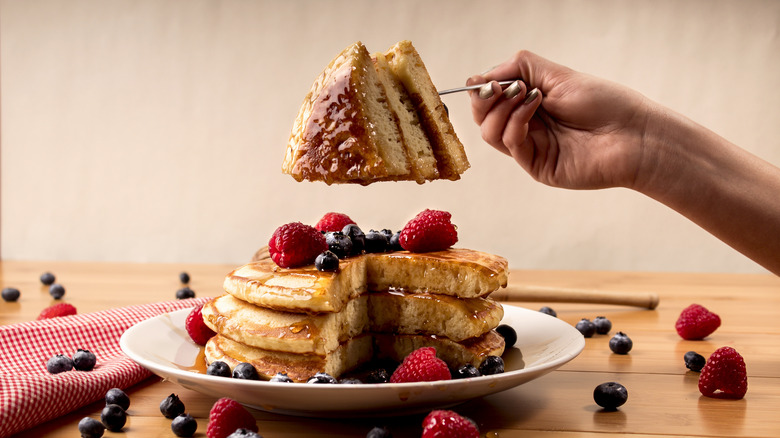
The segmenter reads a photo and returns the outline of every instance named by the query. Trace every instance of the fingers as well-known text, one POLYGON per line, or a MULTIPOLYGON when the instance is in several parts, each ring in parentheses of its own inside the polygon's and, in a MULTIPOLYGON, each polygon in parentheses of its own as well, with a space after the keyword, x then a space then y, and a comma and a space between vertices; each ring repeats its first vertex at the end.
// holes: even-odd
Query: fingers
POLYGON ((525 170, 530 171, 535 154, 540 152, 539 148, 534 147, 528 140, 529 130, 529 125, 534 115, 541 104, 542 100, 542 93, 537 89, 533 89, 527 93, 523 99, 521 104, 517 105, 509 115, 506 122, 505 128, 501 137, 501 141, 508 154, 512 156, 525 170))
POLYGON ((525 84, 519 81, 511 85, 505 90, 499 94, 490 98, 494 104, 486 113, 480 125, 482 137, 487 142, 495 147, 499 145, 503 145, 503 134, 510 115, 515 108, 522 102, 526 89, 525 84))
POLYGON ((483 78, 477 77, 472 77, 467 81, 467 85, 476 85, 484 82, 484 86, 476 90, 469 91, 473 118, 478 125, 482 123, 486 114, 499 99, 502 91, 500 86, 496 81, 486 82, 483 78))
POLYGON ((555 63, 526 50, 521 50, 513 55, 510 59, 482 74, 481 76, 485 82, 495 80, 521 79, 531 88, 538 88, 544 93, 548 95, 555 84, 556 79, 567 72, 571 71, 569 68, 555 63))

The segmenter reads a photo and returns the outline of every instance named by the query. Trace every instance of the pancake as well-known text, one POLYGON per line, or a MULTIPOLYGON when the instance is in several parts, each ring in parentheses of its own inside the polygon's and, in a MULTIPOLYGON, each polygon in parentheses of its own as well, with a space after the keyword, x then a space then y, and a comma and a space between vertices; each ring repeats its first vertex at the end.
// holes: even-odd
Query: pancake
POLYGON ((398 119, 402 142, 405 147, 410 166, 410 178, 419 183, 440 178, 436 158, 433 152, 432 146, 422 126, 414 103, 401 82, 388 63, 384 54, 376 53, 371 55, 375 66, 388 97, 388 106, 398 119))
POLYGON ((323 355, 336 350, 342 343, 367 331, 369 314, 368 294, 350 300, 341 312, 312 315, 300 313, 292 313, 258 307, 227 294, 205 303, 202 312, 204 321, 210 328, 224 337, 249 346, 270 350, 294 353, 323 355))
POLYGON ((456 181, 470 166, 463 146, 456 134, 444 105, 419 54, 410 41, 405 40, 399 42, 388 50, 385 54, 388 63, 395 74, 403 84, 414 104, 423 127, 430 142, 437 161, 440 177, 456 181))
POLYGON ((380 359, 389 359, 399 363, 413 351, 423 347, 436 347, 437 356, 446 362, 449 368, 454 369, 466 364, 471 364, 477 367, 489 356, 501 356, 505 348, 504 338, 494 330, 492 330, 479 337, 473 338, 458 342, 442 337, 423 335, 412 335, 380 334, 374 335, 375 356, 380 359))
POLYGON ((340 312, 312 315, 286 312, 258 307, 227 294, 210 301, 203 306, 202 314, 204 321, 212 330, 229 339, 250 346, 267 350, 324 355, 335 350, 344 342, 363 333, 374 333, 415 335, 420 334, 442 336, 457 342, 480 336, 498 325, 503 315, 503 307, 492 300, 483 298, 459 299, 454 297, 424 293, 415 294, 394 291, 365 294, 350 300, 340 312))
POLYGON ((401 41, 386 52, 369 55, 365 46, 358 41, 341 52, 330 62, 315 80, 305 98, 293 125, 281 170, 298 180, 321 181, 327 183, 356 183, 365 185, 380 181, 415 181, 419 183, 436 179, 457 180, 469 167, 464 148, 454 131, 445 107, 419 54, 409 41, 401 41))
POLYGON ((372 336, 364 335, 353 338, 343 343, 334 351, 325 355, 315 355, 280 352, 260 349, 236 342, 220 335, 213 336, 207 343, 204 350, 207 363, 223 361, 232 369, 240 363, 245 362, 252 364, 262 379, 269 379, 279 372, 285 372, 294 382, 305 382, 310 377, 319 372, 325 372, 336 378, 370 361, 374 356, 399 361, 409 353, 418 348, 430 346, 436 348, 438 357, 445 361, 452 369, 470 362, 477 368, 488 355, 500 356, 504 349, 504 342, 502 337, 494 331, 490 331, 483 336, 458 343, 442 337, 419 335, 384 335, 376 338, 376 342, 372 342, 372 336))
POLYGON ((422 292, 466 298, 483 297, 507 284, 508 266, 506 259, 487 253, 467 249, 451 248, 446 250, 424 253, 412 253, 405 251, 361 255, 340 260, 339 270, 335 272, 318 271, 313 265, 290 269, 281 268, 269 259, 260 259, 238 268, 227 275, 223 285, 226 292, 241 300, 263 307, 291 312, 306 313, 338 312, 352 299, 363 294, 368 290, 380 292, 394 289, 415 293, 422 292))
POLYGON ((371 336, 367 335, 355 337, 345 342, 333 351, 326 355, 299 354, 266 350, 248 346, 219 335, 215 335, 207 343, 204 350, 207 363, 218 361, 225 362, 232 370, 239 364, 245 362, 252 364, 262 379, 268 380, 279 372, 286 373, 294 382, 304 382, 319 372, 324 372, 336 377, 369 361, 373 356, 373 341, 371 336))
POLYGON ((410 168, 396 118, 389 108, 387 95, 365 46, 359 41, 345 49, 331 61, 315 81, 305 99, 294 123, 282 167, 283 172, 290 174, 297 180, 323 181, 329 184, 336 182, 365 182, 392 177, 406 178, 410 173, 410 168))

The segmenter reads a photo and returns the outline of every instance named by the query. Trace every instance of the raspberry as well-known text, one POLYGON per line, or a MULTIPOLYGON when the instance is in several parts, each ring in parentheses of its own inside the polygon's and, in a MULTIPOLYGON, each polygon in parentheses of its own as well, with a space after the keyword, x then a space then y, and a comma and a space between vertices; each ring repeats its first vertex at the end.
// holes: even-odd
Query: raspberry
POLYGON ((450 380, 451 376, 448 366, 444 361, 436 357, 436 350, 432 347, 424 347, 416 350, 407 355, 397 369, 395 370, 390 379, 390 383, 398 383, 427 381, 450 380))
POLYGON ((275 230, 268 244, 271 258, 278 265, 284 268, 289 268, 307 265, 313 263, 317 255, 328 249, 325 237, 313 227, 297 222, 293 222, 281 226, 275 230))
POLYGON ((347 225, 356 223, 344 213, 328 212, 316 224, 314 228, 321 232, 340 231, 347 225))
POLYGON ((458 240, 456 227, 451 222, 451 214, 447 212, 427 209, 420 213, 407 223, 401 231, 399 240, 402 247, 411 252, 426 252, 443 250, 448 248, 455 244, 458 240))
POLYGON ((247 429, 256 432, 258 431, 255 419, 250 412, 237 402, 229 398, 225 397, 217 400, 210 410, 207 428, 207 438, 225 438, 240 428, 247 429))
POLYGON ((692 304, 682 311, 675 325, 677 332, 683 339, 690 340, 700 340, 711 334, 720 326, 721 322, 720 317, 716 314, 711 312, 703 306, 696 304, 692 304))
POLYGON ((216 334, 213 330, 206 325, 202 316, 202 305, 194 308, 192 310, 186 318, 185 325, 186 330, 190 337, 196 344, 204 346, 208 340, 216 334))
POLYGON ((469 419, 449 410, 434 410, 429 413, 423 421, 423 427, 422 438, 479 438, 479 431, 476 425, 469 419))
POLYGON ((698 385, 701 394, 708 397, 721 398, 739 399, 743 398, 747 390, 747 374, 744 360, 740 354, 732 347, 721 347, 710 356, 700 374, 698 385))
POLYGON ((77 314, 77 309, 72 305, 68 303, 60 303, 44 309, 37 318, 37 320, 40 320, 58 317, 73 315, 77 314))

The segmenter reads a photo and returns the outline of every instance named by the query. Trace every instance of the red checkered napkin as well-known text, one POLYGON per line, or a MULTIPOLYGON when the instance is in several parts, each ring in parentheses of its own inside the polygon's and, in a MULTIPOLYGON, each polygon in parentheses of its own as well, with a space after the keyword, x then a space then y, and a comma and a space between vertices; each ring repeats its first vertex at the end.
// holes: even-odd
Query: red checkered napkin
POLYGON ((124 331, 137 323, 154 316, 181 309, 203 304, 210 298, 190 299, 127 307, 103 311, 0 326, 0 437, 6 437, 62 415, 103 398, 108 390, 115 387, 125 389, 150 376, 150 372, 124 355, 119 346, 119 340, 124 331), (57 353, 71 357, 80 348, 93 352, 97 358, 97 366, 91 371, 72 371, 55 374, 49 374, 46 368, 46 361, 57 353))

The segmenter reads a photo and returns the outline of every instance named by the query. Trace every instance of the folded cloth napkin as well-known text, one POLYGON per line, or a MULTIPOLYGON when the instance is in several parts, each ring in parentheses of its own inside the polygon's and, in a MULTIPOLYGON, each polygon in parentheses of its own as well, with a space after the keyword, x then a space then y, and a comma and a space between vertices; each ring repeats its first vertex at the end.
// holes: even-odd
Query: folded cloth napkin
POLYGON ((188 299, 119 308, 87 314, 81 314, 0 326, 0 437, 6 437, 70 412, 78 408, 103 398, 108 390, 115 387, 125 389, 150 376, 150 372, 124 355, 119 346, 119 339, 126 330, 137 323, 154 316, 177 310, 201 305, 211 298, 188 299), (97 356, 97 364, 92 371, 73 371, 51 374, 47 371, 46 362, 57 353, 71 357, 79 349, 89 350, 97 356))

